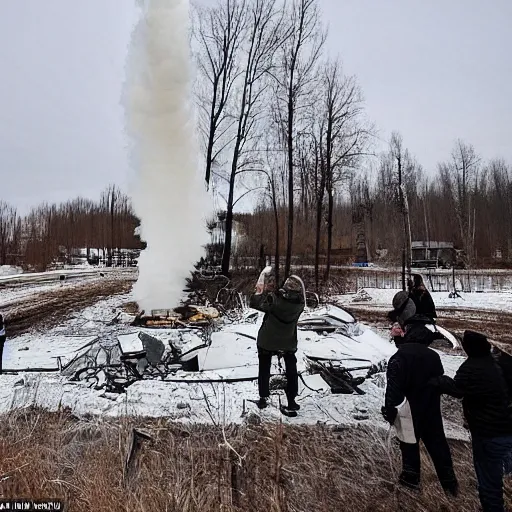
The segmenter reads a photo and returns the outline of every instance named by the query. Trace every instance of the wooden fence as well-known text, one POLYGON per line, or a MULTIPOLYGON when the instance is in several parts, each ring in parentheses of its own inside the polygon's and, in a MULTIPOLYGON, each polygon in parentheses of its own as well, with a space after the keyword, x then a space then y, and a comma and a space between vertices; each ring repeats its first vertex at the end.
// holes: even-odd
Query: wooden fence
MULTIPOLYGON (((512 272, 500 272, 468 270, 458 270, 447 272, 433 271, 415 272, 421 274, 428 290, 439 292, 449 292, 454 290, 464 292, 497 292, 512 291, 512 272)), ((370 271, 358 270, 356 275, 347 278, 347 288, 356 292, 361 288, 402 289, 402 276, 400 271, 370 271)))

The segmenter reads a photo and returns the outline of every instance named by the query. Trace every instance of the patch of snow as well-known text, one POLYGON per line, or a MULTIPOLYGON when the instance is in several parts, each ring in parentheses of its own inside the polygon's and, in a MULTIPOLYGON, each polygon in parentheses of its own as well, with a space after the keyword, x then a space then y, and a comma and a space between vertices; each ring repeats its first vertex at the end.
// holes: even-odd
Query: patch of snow
MULTIPOLYGON (((321 376, 306 374, 306 355, 341 359, 347 368, 377 363, 390 357, 396 350, 393 344, 365 325, 357 324, 358 328, 351 336, 336 333, 326 336, 310 331, 299 331, 298 368, 306 385, 300 380, 298 402, 302 407, 297 418, 282 417, 278 406, 286 400, 282 391, 273 392, 268 409, 260 411, 252 401, 258 398, 257 382, 258 366, 256 339, 261 317, 256 323, 244 322, 224 325, 219 332, 212 333, 212 347, 198 350, 202 372, 179 371, 167 380, 141 380, 128 387, 126 393, 118 395, 90 389, 85 382, 70 382, 67 377, 56 373, 20 373, 16 375, 5 374, 0 377, 0 411, 7 412, 13 408, 39 405, 52 410, 68 406, 75 414, 161 416, 187 423, 243 423, 250 414, 256 414, 266 421, 281 420, 293 424, 366 425, 381 429, 388 428, 379 411, 384 399, 385 373, 378 373, 361 385, 364 395, 333 394, 321 376), (248 381, 225 383, 221 379, 253 379, 248 381)), ((95 338, 103 344, 111 346, 119 341, 122 346, 140 349, 142 345, 137 333, 146 332, 162 341, 166 346, 170 343, 185 352, 199 347, 204 342, 194 329, 172 330, 135 329, 128 325, 111 322, 123 304, 132 300, 131 294, 108 298, 75 314, 59 327, 44 333, 30 333, 6 342, 4 354, 4 367, 18 368, 33 367, 54 368, 57 355, 65 362, 89 351, 95 338)), ((453 376, 464 358, 441 354, 446 374, 453 376)), ((447 433, 452 437, 464 437, 461 426, 446 423, 447 433)), ((278 375, 284 372, 273 358, 272 374, 278 375)))
POLYGON ((6 308, 29 298, 34 295, 44 292, 59 288, 60 284, 56 282, 42 285, 32 285, 30 284, 18 287, 3 288, 0 295, 0 305, 2 308, 6 308))
POLYGON ((41 368, 54 369, 58 367, 57 358, 60 357, 63 365, 67 364, 83 347, 89 344, 97 338, 96 336, 65 336, 49 335, 35 338, 30 338, 26 336, 22 336, 12 339, 7 340, 4 347, 3 358, 3 368, 16 371, 28 368, 41 368))
MULTIPOLYGON (((472 293, 460 292, 461 298, 449 298, 449 292, 431 292, 436 307, 447 309, 458 309, 463 308, 494 311, 501 311, 512 312, 512 292, 508 291, 498 292, 472 293)), ((392 309, 392 300, 395 294, 402 290, 396 289, 386 289, 364 288, 364 300, 358 300, 358 297, 362 297, 362 291, 357 294, 351 294, 339 295, 335 297, 336 302, 341 305, 351 305, 362 304, 367 305, 370 309, 374 307, 392 309)))
POLYGON ((125 354, 135 352, 139 352, 143 351, 143 346, 142 342, 139 337, 139 331, 133 333, 120 335, 117 337, 122 353, 125 354))
POLYGON ((8 276, 21 274, 24 271, 20 268, 22 267, 17 267, 9 265, 0 265, 0 276, 8 276))

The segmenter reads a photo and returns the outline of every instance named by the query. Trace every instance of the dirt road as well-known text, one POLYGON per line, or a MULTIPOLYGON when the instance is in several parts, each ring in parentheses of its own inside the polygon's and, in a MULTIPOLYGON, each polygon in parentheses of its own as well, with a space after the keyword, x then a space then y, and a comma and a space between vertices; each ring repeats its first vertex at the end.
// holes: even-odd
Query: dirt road
MULTIPOLYGON (((437 324, 461 336, 466 329, 478 331, 485 333, 490 339, 506 343, 512 344, 512 314, 505 312, 473 309, 469 308, 437 308, 438 319, 437 324)), ((390 326, 386 316, 390 308, 378 307, 367 304, 363 305, 359 305, 341 306, 345 309, 351 312, 358 320, 382 328, 390 326)))
POLYGON ((74 311, 83 309, 106 297, 129 292, 136 277, 135 273, 108 274, 103 278, 53 289, 23 297, 4 306, 2 310, 7 322, 9 336, 14 336, 22 334, 34 328, 48 328, 56 325, 74 311))

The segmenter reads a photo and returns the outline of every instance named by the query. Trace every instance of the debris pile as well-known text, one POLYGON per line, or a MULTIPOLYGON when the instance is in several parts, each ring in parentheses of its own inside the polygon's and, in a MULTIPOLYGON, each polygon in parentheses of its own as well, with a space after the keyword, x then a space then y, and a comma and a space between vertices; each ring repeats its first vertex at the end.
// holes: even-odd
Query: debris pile
POLYGON ((107 346, 103 346, 96 342, 87 347, 62 369, 62 374, 69 376, 71 381, 80 381, 85 382, 92 388, 96 390, 104 390, 110 393, 121 393, 129 386, 138 380, 147 379, 159 379, 163 380, 179 370, 187 370, 194 369, 194 365, 187 356, 201 348, 207 347, 209 343, 207 339, 211 334, 210 330, 197 331, 197 335, 192 329, 183 329, 174 331, 175 336, 168 340, 167 345, 161 340, 142 331, 137 333, 121 335, 117 338, 117 344, 107 346), (189 347, 185 352, 183 347, 189 347))
POLYGON ((355 302, 359 303, 364 302, 369 302, 373 301, 373 299, 371 295, 364 289, 360 289, 353 297, 351 301, 351 302, 355 302))
MULTIPOLYGON (((258 312, 245 309, 241 311, 237 322, 232 322, 212 306, 186 305, 172 310, 153 310, 150 315, 138 314, 130 325, 137 328, 133 333, 119 328, 114 339, 100 341, 98 338, 82 349, 62 371, 71 381, 82 382, 94 389, 117 396, 134 383, 141 380, 194 383, 255 381, 258 376, 258 364, 256 344, 258 312)), ((352 315, 337 306, 323 306, 305 312, 299 323, 299 339, 298 365, 303 385, 317 392, 348 393, 365 394, 360 385, 368 378, 386 369, 378 363, 388 357, 391 345, 370 330, 358 323, 352 315), (315 377, 314 384, 307 384, 315 377)), ((273 370, 272 388, 282 389, 285 384, 283 370, 279 364, 273 370)))
POLYGON ((203 327, 208 325, 214 320, 220 317, 219 311, 213 307, 193 305, 186 305, 174 309, 158 310, 152 310, 150 315, 145 315, 144 311, 138 314, 132 323, 132 326, 154 328, 178 328, 190 326, 197 327, 203 327))
POLYGON ((323 360, 319 358, 307 357, 307 363, 308 369, 311 374, 319 374, 329 386, 333 394, 351 394, 356 393, 362 395, 366 393, 358 387, 367 379, 378 373, 384 372, 386 368, 384 364, 375 364, 352 367, 349 369, 344 366, 341 361, 323 360), (354 371, 368 370, 365 377, 361 376, 356 377, 352 375, 354 371))

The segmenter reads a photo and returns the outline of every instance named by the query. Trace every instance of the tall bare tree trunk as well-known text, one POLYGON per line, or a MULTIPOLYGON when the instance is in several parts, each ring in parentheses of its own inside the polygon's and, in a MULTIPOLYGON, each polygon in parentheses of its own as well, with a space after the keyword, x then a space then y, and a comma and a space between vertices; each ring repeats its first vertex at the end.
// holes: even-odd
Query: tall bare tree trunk
MULTIPOLYGON (((229 275, 231 255, 233 219, 233 213, 234 191, 236 171, 231 173, 228 196, 225 226, 225 234, 224 247, 221 266, 223 275, 227 276, 229 275)), ((235 161, 232 165, 236 165, 235 161)))
POLYGON ((279 215, 275 188, 275 184, 272 180, 271 188, 272 186, 272 204, 274 213, 275 227, 275 278, 276 286, 280 286, 280 240, 279 219, 279 215))
POLYGON ((410 217, 407 194, 405 189, 404 178, 404 162, 407 158, 407 151, 403 151, 401 136, 397 132, 393 132, 391 139, 391 153, 397 164, 399 205, 403 220, 403 249, 405 257, 405 266, 407 270, 407 274, 409 278, 411 277, 412 255, 411 228, 410 225, 410 217))
POLYGON ((233 86, 238 74, 238 54, 245 30, 247 9, 245 0, 220 0, 215 7, 204 7, 198 8, 194 11, 197 28, 193 32, 200 49, 198 61, 198 67, 210 86, 208 90, 200 99, 207 114, 203 128, 207 138, 206 146, 205 183, 209 186, 215 160, 225 146, 222 137, 226 129, 223 125, 228 124, 226 110, 229 101, 233 86))
MULTIPOLYGON (((315 283, 317 294, 319 291, 319 275, 321 235, 322 220, 323 212, 323 204, 325 188, 324 177, 322 176, 319 188, 317 192, 316 217, 315 244, 315 283)), ((324 175, 323 170, 321 175, 324 175)))
POLYGON ((287 127, 288 125, 287 136, 288 173, 288 214, 287 237, 287 244, 285 264, 285 279, 291 274, 291 264, 293 245, 294 223, 294 176, 293 153, 293 137, 294 115, 294 109, 293 74, 295 70, 293 67, 290 82, 288 108, 287 127))
POLYGON ((330 276, 331 260, 332 245, 333 223, 333 218, 334 202, 333 191, 331 187, 328 187, 327 193, 328 195, 328 200, 327 223, 327 251, 326 260, 325 281, 327 282, 330 276))
POLYGON ((430 236, 428 219, 427 212, 427 196, 425 193, 425 197, 423 201, 424 209, 424 213, 425 231, 427 244, 430 245, 430 236))

